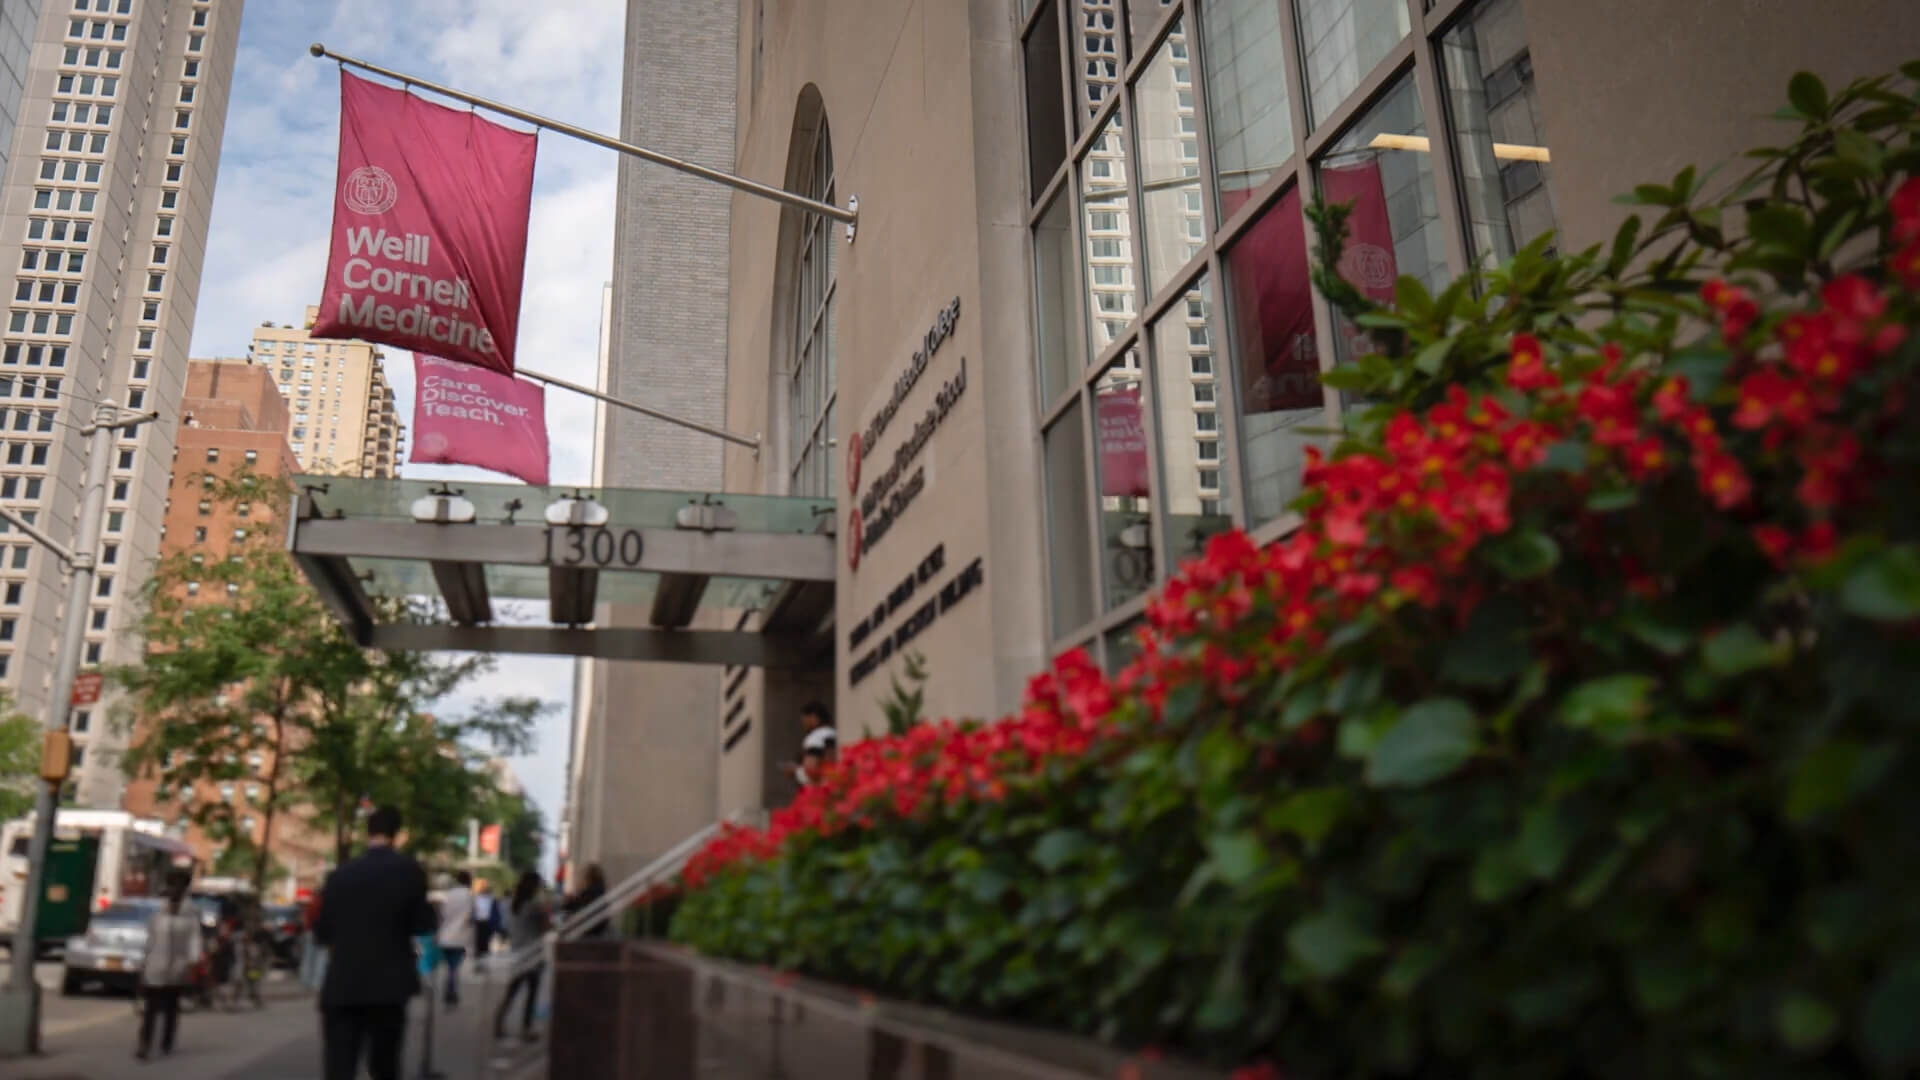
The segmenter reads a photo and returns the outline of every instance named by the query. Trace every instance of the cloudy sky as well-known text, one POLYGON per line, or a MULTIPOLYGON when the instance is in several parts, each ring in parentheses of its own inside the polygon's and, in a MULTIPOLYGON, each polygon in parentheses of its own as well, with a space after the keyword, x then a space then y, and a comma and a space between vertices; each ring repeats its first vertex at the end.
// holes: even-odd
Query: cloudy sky
MULTIPOLYGON (((193 356, 240 356, 259 322, 295 323, 321 297, 338 138, 338 66, 307 55, 309 44, 323 41, 330 49, 595 130, 617 130, 624 6, 621 0, 309 0, 297 4, 275 0, 246 7, 192 350, 193 356)), ((615 157, 608 151, 549 133, 540 138, 518 356, 523 367, 591 384, 598 339, 601 288, 610 273, 615 157)), ((442 711, 459 712, 463 702, 509 694, 534 694, 554 702, 535 755, 514 761, 516 771, 555 825, 563 802, 572 661, 560 658, 503 658, 496 673, 478 682, 442 711)), ((585 483, 590 477, 592 410, 589 399, 552 389, 547 406, 555 484, 585 483)), ((404 353, 389 371, 410 428, 413 406, 413 372, 404 353)), ((501 482, 500 476, 463 468, 407 466, 403 475, 501 482)))

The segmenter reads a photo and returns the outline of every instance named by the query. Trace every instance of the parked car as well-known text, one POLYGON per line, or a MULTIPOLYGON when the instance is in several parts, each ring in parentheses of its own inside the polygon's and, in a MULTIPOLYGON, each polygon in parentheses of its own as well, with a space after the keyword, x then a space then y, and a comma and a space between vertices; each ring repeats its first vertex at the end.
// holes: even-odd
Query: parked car
POLYGON ((85 933, 69 939, 65 948, 62 994, 75 995, 92 982, 100 982, 110 989, 136 989, 147 949, 148 921, 164 902, 151 898, 122 900, 92 915, 85 933))
POLYGON ((301 941, 304 930, 304 911, 299 905, 266 905, 262 910, 263 923, 271 938, 274 964, 286 968, 295 968, 299 965, 301 953, 301 941))

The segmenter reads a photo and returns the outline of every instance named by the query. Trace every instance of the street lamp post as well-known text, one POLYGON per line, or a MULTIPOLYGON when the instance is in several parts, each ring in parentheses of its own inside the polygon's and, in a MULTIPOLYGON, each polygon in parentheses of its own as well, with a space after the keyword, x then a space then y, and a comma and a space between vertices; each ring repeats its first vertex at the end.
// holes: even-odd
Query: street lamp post
MULTIPOLYGON (((66 610, 55 671, 43 723, 47 747, 67 758, 64 741, 71 717, 73 687, 83 654, 97 550, 101 537, 114 432, 157 419, 158 413, 131 413, 111 403, 97 403, 91 422, 80 430, 89 437, 86 478, 74 549, 70 551, 12 512, 0 507, 0 514, 53 553, 70 568, 66 610)), ((66 778, 68 761, 43 762, 20 919, 11 944, 10 980, 0 991, 0 1058, 37 1052, 39 1048, 39 991, 33 971, 38 949, 36 925, 43 894, 45 861, 54 833, 59 788, 66 778)))

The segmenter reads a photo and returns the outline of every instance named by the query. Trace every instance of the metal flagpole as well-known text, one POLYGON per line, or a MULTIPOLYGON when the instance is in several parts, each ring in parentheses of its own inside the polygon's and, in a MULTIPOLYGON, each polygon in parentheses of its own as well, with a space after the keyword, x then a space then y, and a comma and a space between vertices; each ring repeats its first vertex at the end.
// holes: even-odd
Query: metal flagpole
POLYGON ((743 436, 701 423, 689 420, 616 397, 586 386, 522 368, 516 371, 516 375, 565 388, 644 415, 706 434, 753 450, 757 456, 761 446, 758 437, 743 436))
POLYGON ((522 120, 528 123, 758 196, 800 209, 811 211, 848 224, 850 237, 857 222, 857 199, 846 209, 728 173, 702 166, 588 130, 351 57, 330 51, 323 44, 315 43, 310 48, 310 54, 371 72, 470 104, 522 120))

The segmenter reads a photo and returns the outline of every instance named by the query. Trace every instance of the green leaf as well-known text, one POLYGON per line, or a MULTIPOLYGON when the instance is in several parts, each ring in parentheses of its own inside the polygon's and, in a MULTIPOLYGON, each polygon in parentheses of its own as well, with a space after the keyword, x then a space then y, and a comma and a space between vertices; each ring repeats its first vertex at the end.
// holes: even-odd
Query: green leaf
POLYGON ((1078 830, 1059 827, 1043 835, 1032 850, 1032 860, 1049 873, 1054 873, 1093 846, 1089 838, 1078 830))
POLYGON ((1288 932, 1286 939, 1290 954, 1314 975, 1322 979, 1338 978, 1356 963, 1381 951, 1381 943, 1342 907, 1336 905, 1294 924, 1288 932))
POLYGON ((1323 384, 1336 389, 1350 391, 1363 391, 1370 387, 1372 379, 1363 372, 1352 366, 1342 365, 1320 373, 1318 377, 1323 384))
POLYGON ((1636 248, 1643 224, 1642 219, 1636 214, 1627 218, 1617 230, 1612 243, 1608 269, 1612 273, 1617 275, 1626 269, 1636 248))
POLYGON ((1724 382, 1726 373, 1731 366, 1733 357, 1729 349, 1714 347, 1695 347, 1678 351, 1665 366, 1670 373, 1688 378, 1691 400, 1704 404, 1724 382))
POLYGON ((1911 545, 1901 545, 1884 549, 1869 556, 1848 576, 1841 590, 1842 605, 1850 614, 1878 621, 1901 622, 1920 617, 1920 550, 1911 545))
POLYGON ((1654 184, 1641 184, 1635 186, 1630 197, 1631 201, 1641 204, 1657 206, 1672 206, 1678 201, 1675 195, 1669 188, 1654 184))
POLYGON ((1826 118, 1829 106, 1828 92, 1820 78, 1811 72, 1801 71, 1792 76, 1788 89, 1789 101, 1797 112, 1806 119, 1818 121, 1826 118))
POLYGON ((1644 946, 1632 961, 1631 976, 1634 993, 1642 1009, 1650 1013, 1661 1013, 1677 1007, 1696 994, 1708 980, 1708 973, 1697 959, 1674 949, 1644 946))
POLYGON ((1449 337, 1443 338, 1424 347, 1414 357, 1413 366, 1418 370, 1431 376, 1438 376, 1443 369, 1446 359, 1452 348, 1456 339, 1449 337))
POLYGON ((1549 536, 1535 529, 1520 529, 1503 536, 1485 548, 1486 557, 1493 566, 1508 577, 1517 580, 1526 580, 1539 577, 1549 572, 1558 564, 1560 557, 1560 546, 1549 536))
POLYGON ((1707 637, 1703 646, 1703 657, 1710 671, 1723 677, 1735 676, 1764 667, 1776 666, 1785 659, 1780 649, 1765 639, 1749 624, 1742 622, 1725 628, 1707 637))
POLYGON ((1833 1009, 1821 1000, 1806 993, 1797 991, 1785 996, 1777 1005, 1774 1016, 1775 1029, 1784 1044, 1797 1054, 1809 1054, 1824 1048, 1831 1040, 1838 1025, 1839 1018, 1833 1009))
POLYGON ((1858 1040, 1867 1057, 1879 1065, 1883 1075, 1896 1075, 1897 1071, 1920 1065, 1920 1023, 1914 1023, 1920 1015, 1920 958, 1909 958, 1882 974, 1860 1009, 1858 1040))
POLYGON ((1380 984, 1381 991, 1390 997, 1403 999, 1410 995, 1441 961, 1443 955, 1440 949, 1428 943, 1416 943, 1407 947, 1394 961, 1383 975, 1380 984))
POLYGON ((1623 614, 1623 625, 1633 637, 1649 647, 1667 656, 1679 656, 1691 648, 1695 640, 1695 633, 1692 628, 1675 622, 1669 614, 1637 603, 1623 614))
POLYGON ((1587 908, 1602 895, 1630 859, 1630 851, 1622 846, 1611 851, 1590 869, 1576 885, 1569 899, 1575 908, 1587 908))
POLYGON ((1433 299, 1420 280, 1409 275, 1401 275, 1395 283, 1395 305, 1398 310, 1415 321, 1426 322, 1433 316, 1433 299))
POLYGON ((1596 492, 1586 500, 1586 508, 1597 513, 1610 513, 1634 507, 1639 501, 1639 490, 1632 486, 1613 490, 1596 492))
POLYGON ((1813 243, 1811 226, 1806 216, 1797 209, 1770 203, 1751 212, 1748 218, 1748 232, 1756 242, 1799 256, 1811 254, 1813 243))
POLYGON ((1467 705, 1456 699, 1430 699, 1407 709, 1373 748, 1367 764, 1367 783, 1377 787, 1419 787, 1454 773, 1475 755, 1478 745, 1475 717, 1467 705))
POLYGON ((1537 806, 1525 812, 1521 830, 1514 847, 1515 860, 1536 879, 1545 880, 1556 876, 1564 865, 1573 845, 1574 837, 1562 811, 1555 806, 1537 806))
POLYGON ((1823 744, 1802 757, 1791 782, 1786 809, 1790 820, 1803 823, 1841 805, 1868 789, 1881 779, 1894 760, 1896 750, 1887 746, 1867 746, 1853 741, 1838 741, 1823 744))
POLYGON ((1602 731, 1615 730, 1634 724, 1645 715, 1648 708, 1647 699, 1654 685, 1654 678, 1636 674, 1623 674, 1588 681, 1573 689, 1562 702, 1560 716, 1562 722, 1573 728, 1602 731))
POLYGON ((1548 448, 1543 460, 1543 468, 1570 473, 1582 473, 1587 467, 1589 447, 1584 443, 1571 440, 1565 440, 1554 444, 1548 448))
POLYGON ((1292 833, 1300 837, 1309 850, 1314 850, 1335 827, 1351 803, 1351 795, 1344 787, 1324 787, 1295 791, 1266 814, 1265 823, 1269 828, 1292 833))
POLYGON ((1443 679, 1465 686, 1488 687, 1503 685, 1523 672, 1531 660, 1531 652, 1521 635, 1526 625, 1525 611, 1517 604, 1496 598, 1482 603, 1474 613, 1465 630, 1450 641, 1443 655, 1440 674, 1443 679))
POLYGON ((1258 834, 1250 830, 1238 830, 1229 832, 1215 832, 1206 842, 1220 881, 1236 886, 1247 883, 1258 875, 1267 861, 1267 851, 1258 834))
POLYGON ((1529 882, 1529 874, 1512 849, 1504 845, 1484 848, 1476 858, 1472 876, 1472 892, 1475 899, 1482 903, 1494 903, 1506 898, 1529 882))

